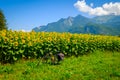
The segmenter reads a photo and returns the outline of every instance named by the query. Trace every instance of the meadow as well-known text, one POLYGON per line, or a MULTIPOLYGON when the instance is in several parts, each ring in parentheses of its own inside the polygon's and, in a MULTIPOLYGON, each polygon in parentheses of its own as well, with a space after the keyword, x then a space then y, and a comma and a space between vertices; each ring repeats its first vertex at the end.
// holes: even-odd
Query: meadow
POLYGON ((36 66, 38 62, 38 59, 28 60, 20 60, 18 61, 14 64, 10 64, 0 65, 0 80, 120 80, 120 61, 119 63, 120 54, 119 52, 115 52, 105 51, 106 52, 100 51, 95 51, 95 52, 85 55, 77 57, 73 56, 69 57, 70 58, 66 58, 58 65, 52 65, 45 63, 40 63, 40 65, 38 66, 36 66))
POLYGON ((120 37, 116 36, 95 35, 87 34, 76 34, 66 33, 46 32, 33 32, 35 31, 29 32, 16 31, 8 30, 10 31, 2 30, 4 31, 0 31, 0 80, 120 80, 120 59, 119 61, 120 55, 120 37), (48 63, 44 63, 40 62, 40 63, 37 67, 37 65, 40 59, 38 58, 42 57, 48 53, 57 54, 58 51, 64 53, 65 57, 65 59, 58 65, 52 65, 48 63))

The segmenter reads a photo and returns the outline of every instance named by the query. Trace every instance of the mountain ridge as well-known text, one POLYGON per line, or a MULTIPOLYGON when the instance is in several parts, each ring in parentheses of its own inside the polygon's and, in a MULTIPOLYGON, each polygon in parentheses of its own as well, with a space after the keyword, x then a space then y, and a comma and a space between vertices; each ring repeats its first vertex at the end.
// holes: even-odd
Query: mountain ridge
POLYGON ((41 26, 33 28, 34 31, 38 32, 42 31, 49 32, 63 32, 78 33, 83 33, 98 34, 113 35, 119 35, 120 33, 120 16, 111 15, 103 16, 97 16, 92 18, 88 18, 81 15, 76 15, 78 16, 72 17, 70 16, 66 18, 62 18, 57 21, 52 23, 48 23, 47 25, 43 26, 41 26))

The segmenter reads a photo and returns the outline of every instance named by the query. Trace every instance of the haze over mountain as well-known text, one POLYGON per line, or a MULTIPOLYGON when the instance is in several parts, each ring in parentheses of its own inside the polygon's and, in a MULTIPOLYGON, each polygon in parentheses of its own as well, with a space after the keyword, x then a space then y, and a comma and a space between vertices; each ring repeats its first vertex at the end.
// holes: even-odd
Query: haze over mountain
POLYGON ((43 26, 35 27, 33 30, 37 32, 41 31, 50 32, 63 32, 78 33, 84 33, 99 34, 114 35, 119 35, 120 33, 120 16, 111 15, 97 16, 93 18, 88 18, 81 15, 79 15, 75 17, 62 18, 59 20, 55 22, 47 24, 48 25, 43 26))

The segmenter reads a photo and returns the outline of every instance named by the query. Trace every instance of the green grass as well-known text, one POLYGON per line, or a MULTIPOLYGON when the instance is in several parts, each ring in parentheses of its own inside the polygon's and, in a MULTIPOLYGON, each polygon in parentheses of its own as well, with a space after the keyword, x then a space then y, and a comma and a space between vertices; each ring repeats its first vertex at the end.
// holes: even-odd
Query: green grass
POLYGON ((77 57, 72 56, 74 57, 65 58, 64 61, 62 61, 60 65, 53 65, 40 63, 40 65, 38 66, 36 66, 38 62, 38 60, 30 60, 24 61, 26 60, 21 60, 17 62, 14 64, 6 64, 4 65, 0 64, 0 80, 120 80, 120 52, 113 52, 105 51, 107 52, 96 51, 96 52, 81 56, 77 57))

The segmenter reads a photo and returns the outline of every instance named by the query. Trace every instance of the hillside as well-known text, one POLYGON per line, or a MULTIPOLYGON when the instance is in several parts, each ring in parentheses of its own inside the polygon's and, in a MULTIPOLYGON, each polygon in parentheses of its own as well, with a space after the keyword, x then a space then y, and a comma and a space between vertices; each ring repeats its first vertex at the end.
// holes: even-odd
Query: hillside
POLYGON ((103 16, 98 16, 93 18, 89 18, 79 15, 75 17, 62 18, 56 22, 50 23, 45 26, 34 27, 36 28, 32 29, 37 32, 43 31, 48 32, 64 32, 79 33, 85 33, 98 34, 113 35, 118 35, 120 34, 119 30, 120 32, 120 16, 111 15, 103 16))

